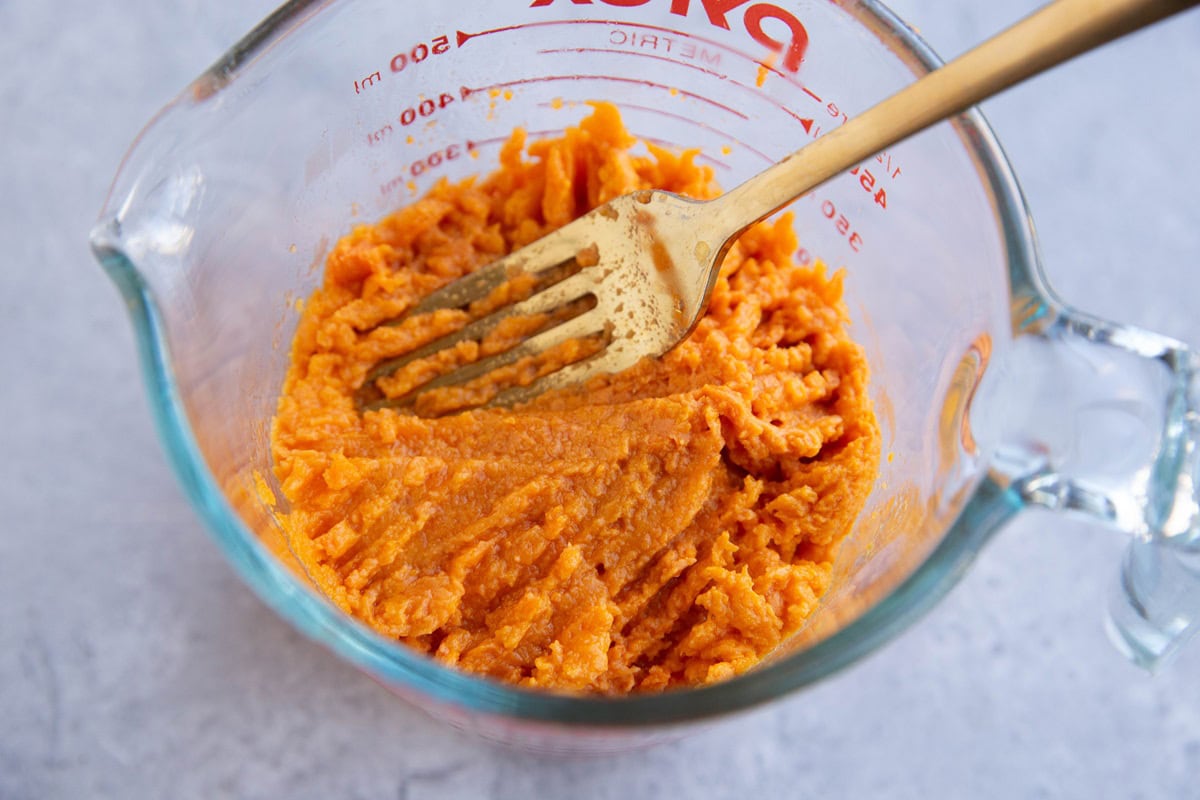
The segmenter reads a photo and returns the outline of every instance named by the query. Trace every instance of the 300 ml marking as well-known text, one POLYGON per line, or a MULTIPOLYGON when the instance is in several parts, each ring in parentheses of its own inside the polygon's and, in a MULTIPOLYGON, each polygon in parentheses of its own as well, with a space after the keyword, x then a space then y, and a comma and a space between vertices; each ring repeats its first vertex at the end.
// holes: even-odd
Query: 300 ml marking
POLYGON ((418 178, 428 172, 432 172, 459 158, 465 153, 470 151, 469 143, 465 145, 456 143, 440 148, 417 159, 409 164, 402 173, 380 185, 380 193, 385 196, 405 185, 408 180, 418 178))

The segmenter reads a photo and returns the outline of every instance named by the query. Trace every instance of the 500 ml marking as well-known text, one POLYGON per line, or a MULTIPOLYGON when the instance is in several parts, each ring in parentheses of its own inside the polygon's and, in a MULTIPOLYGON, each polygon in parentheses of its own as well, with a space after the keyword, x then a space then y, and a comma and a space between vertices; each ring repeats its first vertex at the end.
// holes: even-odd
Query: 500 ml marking
POLYGON ((410 64, 420 64, 432 55, 440 55, 448 52, 451 48, 448 35, 443 35, 433 39, 429 44, 423 42, 415 45, 406 53, 402 52, 395 55, 390 63, 391 72, 400 73, 410 64))
MULTIPOLYGON (((396 74, 402 72, 411 65, 419 65, 434 56, 445 54, 452 49, 448 35, 443 35, 434 38, 427 42, 419 42, 407 50, 397 53, 391 60, 389 64, 389 73, 396 74)), ((360 94, 383 80, 384 74, 380 69, 354 82, 355 93, 360 94)))

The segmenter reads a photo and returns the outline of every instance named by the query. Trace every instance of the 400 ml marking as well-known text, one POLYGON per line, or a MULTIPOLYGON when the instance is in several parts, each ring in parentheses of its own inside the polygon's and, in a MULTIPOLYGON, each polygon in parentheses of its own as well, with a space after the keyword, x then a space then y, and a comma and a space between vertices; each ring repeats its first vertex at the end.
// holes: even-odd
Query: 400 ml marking
POLYGON ((438 110, 443 109, 455 101, 454 96, 446 92, 441 92, 436 100, 429 98, 424 98, 414 105, 404 109, 398 117, 398 121, 404 126, 412 125, 418 118, 426 118, 434 115, 438 110))
MULTIPOLYGON (((443 92, 438 95, 437 99, 427 98, 422 98, 414 104, 403 109, 395 120, 403 127, 407 127, 415 123, 418 119, 432 117, 440 111, 455 102, 456 98, 451 93, 443 92)), ((389 122, 378 129, 367 133, 367 145, 372 146, 382 143, 396 131, 389 122)))

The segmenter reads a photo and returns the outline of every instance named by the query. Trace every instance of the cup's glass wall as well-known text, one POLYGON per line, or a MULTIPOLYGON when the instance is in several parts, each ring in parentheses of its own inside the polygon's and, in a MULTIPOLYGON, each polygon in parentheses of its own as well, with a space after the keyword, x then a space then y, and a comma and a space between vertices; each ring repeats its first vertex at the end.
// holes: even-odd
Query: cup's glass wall
MULTIPOLYGON (((730 187, 914 79, 918 58, 878 31, 878 19, 852 3, 804 2, 750 3, 723 12, 697 0, 594 3, 465 0, 451 4, 345 0, 318 10, 296 30, 239 67, 229 81, 207 74, 159 118, 124 165, 108 212, 119 219, 122 248, 143 274, 159 310, 187 416, 208 466, 246 524, 287 557, 253 480, 258 473, 270 487, 269 428, 301 299, 320 282, 324 255, 338 236, 410 201, 440 179, 455 180, 493 168, 501 144, 515 126, 550 135, 579 120, 593 99, 615 102, 635 135, 672 148, 698 148, 722 185, 730 187)), ((838 565, 838 582, 802 643, 831 632, 904 578, 937 541, 982 473, 990 442, 975 442, 962 413, 984 367, 1011 343, 1005 245, 990 194, 964 130, 946 123, 882 154, 798 201, 794 208, 802 259, 822 259, 832 268, 844 267, 855 336, 868 350, 885 446, 880 481, 838 565)))

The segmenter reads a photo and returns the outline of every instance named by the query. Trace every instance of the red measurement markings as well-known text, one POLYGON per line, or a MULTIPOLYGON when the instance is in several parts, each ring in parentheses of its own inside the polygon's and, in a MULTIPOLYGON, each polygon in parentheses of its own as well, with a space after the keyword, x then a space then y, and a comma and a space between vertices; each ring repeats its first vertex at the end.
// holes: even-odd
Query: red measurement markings
POLYGON ((355 93, 359 94, 363 91, 372 86, 377 82, 382 81, 382 75, 379 70, 365 77, 354 82, 355 93))
MULTIPOLYGON (((419 42, 406 51, 396 54, 389 63, 390 73, 401 73, 410 65, 420 64, 433 56, 439 55, 449 52, 452 48, 448 35, 444 35, 435 38, 428 42, 419 42)), ((378 70, 354 82, 355 93, 360 94, 384 79, 384 73, 378 70)))
POLYGON ((731 136, 724 131, 684 115, 666 111, 662 109, 626 103, 622 103, 620 108, 631 109, 663 116, 690 124, 716 134, 727 139, 742 148, 752 153, 768 163, 773 164, 776 160, 757 149, 731 136))
POLYGON ((381 143, 393 133, 393 129, 390 124, 386 124, 381 128, 367 134, 367 140, 369 147, 381 143))
POLYGON ((625 50, 601 48, 562 48, 536 51, 540 54, 581 53, 587 52, 615 54, 623 56, 629 55, 657 60, 699 71, 726 81, 732 87, 751 93, 756 99, 764 101, 787 114, 804 125, 805 119, 784 104, 750 86, 741 83, 730 78, 726 75, 709 70, 692 63, 677 60, 666 57, 634 50, 625 50))
POLYGON ((598 25, 655 31, 710 45, 750 62, 754 67, 756 72, 760 66, 792 85, 800 89, 817 102, 822 102, 821 98, 809 89, 797 78, 773 65, 763 63, 761 59, 720 41, 662 26, 624 21, 596 19, 571 19, 567 20, 548 20, 501 27, 468 34, 460 30, 456 32, 458 46, 462 47, 469 40, 480 37, 538 27, 581 25, 598 25))
MULTIPOLYGON (((881 177, 888 177, 893 180, 898 179, 902 172, 901 167, 893 165, 893 158, 891 153, 887 151, 882 151, 875 155, 875 161, 883 166, 883 171, 876 173, 881 177)), ((887 205, 886 194, 882 188, 876 191, 874 187, 876 175, 868 171, 863 171, 860 180, 863 186, 868 192, 872 192, 876 203, 886 209, 887 205)), ((814 119, 801 119, 800 122, 807 134, 808 133, 815 139, 820 135, 821 129, 820 125, 816 124, 814 119)), ((849 171, 851 175, 858 175, 863 166, 861 165, 849 171)), ((846 121, 846 116, 841 113, 842 122, 846 121)))
POLYGON ((848 120, 848 116, 838 108, 836 104, 831 102, 826 105, 826 111, 834 118, 840 118, 841 122, 844 122, 848 120))
POLYGON ((616 46, 626 46, 627 51, 662 50, 669 54, 673 54, 690 61, 702 62, 714 67, 719 66, 721 62, 721 52, 710 52, 704 47, 688 41, 680 44, 673 38, 652 33, 643 33, 639 36, 637 32, 631 32, 617 28, 609 31, 609 44, 616 46))
MULTIPOLYGON (((502 144, 508 141, 512 137, 509 135, 505 135, 481 140, 467 140, 466 145, 468 151, 477 150, 488 145, 502 144)), ((560 135, 564 133, 566 129, 560 128, 526 132, 528 139, 535 139, 553 135, 560 135)))
POLYGON ((435 170, 444 165, 459 158, 463 152, 462 146, 458 144, 452 144, 446 147, 439 149, 413 162, 408 169, 408 173, 415 178, 429 171, 435 170))
POLYGON ((407 51, 396 54, 390 62, 390 68, 392 73, 400 73, 410 64, 420 64, 432 56, 444 54, 452 49, 447 34, 433 39, 429 43, 421 42, 415 45, 407 51))
POLYGON ((883 188, 876 189, 876 176, 869 170, 859 166, 849 170, 849 174, 859 177, 859 182, 862 187, 867 193, 872 195, 876 204, 886 211, 887 207, 887 199, 886 190, 883 188))
POLYGON ((884 173, 895 179, 899 177, 901 173, 901 169, 898 165, 893 169, 892 156, 888 151, 882 151, 875 156, 877 162, 884 166, 884 173))
MULTIPOLYGON (((503 144, 509 140, 511 136, 499 136, 480 140, 467 140, 466 145, 468 152, 480 149, 490 145, 503 144)), ((677 151, 682 151, 686 149, 677 143, 661 139, 641 135, 634 130, 630 133, 637 138, 665 147, 672 148, 677 151)), ((566 131, 562 128, 527 132, 528 140, 534 140, 552 135, 560 136, 566 131)), ((698 153, 697 158, 708 162, 722 169, 730 169, 729 165, 717 159, 698 153)))
POLYGON ((744 113, 704 96, 648 80, 602 75, 577 75, 560 75, 544 76, 497 83, 489 86, 475 88, 462 87, 461 92, 464 100, 471 94, 536 83, 566 81, 579 81, 594 80, 639 85, 675 92, 679 94, 712 106, 745 120, 750 119, 744 113))
POLYGON ((846 238, 852 251, 860 252, 863 242, 861 234, 853 227, 851 221, 843 214, 839 212, 833 202, 827 199, 823 201, 820 207, 822 215, 833 223, 839 234, 846 238))
POLYGON ((470 142, 465 146, 457 143, 441 148, 414 161, 399 175, 386 182, 379 187, 382 195, 386 195, 404 185, 407 179, 419 177, 427 172, 434 171, 446 164, 457 159, 470 150, 470 142))
MULTIPOLYGON (((757 2, 742 10, 742 20, 746 33, 757 43, 773 51, 783 53, 785 64, 790 71, 797 71, 802 63, 809 41, 807 29, 794 14, 770 3, 757 2), (790 36, 788 40, 779 40, 767 33, 763 24, 768 18, 780 23, 789 29, 790 36)), ((732 30, 726 16, 737 7, 745 5, 748 0, 700 0, 704 12, 713 27, 732 30)), ((675 15, 688 17, 691 5, 690 0, 670 0, 670 12, 675 15)), ((645 5, 648 0, 605 0, 608 5, 628 7, 645 5)), ((530 8, 551 6, 555 0, 534 0, 530 8)), ((573 0, 573 5, 592 5, 592 0, 573 0)))
POLYGON ((701 66, 699 64, 634 50, 625 50, 609 48, 591 48, 580 47, 574 48, 543 49, 537 51, 539 55, 570 53, 588 53, 615 54, 623 56, 634 56, 662 61, 695 70, 723 80, 730 80, 727 75, 701 66))
POLYGON ((414 105, 403 110, 398 118, 401 125, 408 126, 412 124, 419 118, 429 118, 455 101, 455 96, 444 92, 439 95, 437 100, 426 98, 414 105))
MULTIPOLYGON (((473 34, 458 31, 458 42, 460 47, 471 38, 530 27, 582 24, 598 24, 615 25, 667 33, 713 46, 750 61, 757 67, 763 67, 786 79, 789 83, 800 88, 817 102, 821 102, 821 98, 798 81, 781 72, 776 68, 749 55, 714 40, 659 26, 634 23, 612 23, 602 20, 566 20, 562 21, 545 21, 505 27, 473 34)), ((634 49, 580 48, 539 49, 538 54, 554 54, 568 52, 585 52, 610 53, 643 57, 675 64, 726 80, 735 88, 753 93, 756 98, 767 102, 802 124, 805 118, 771 96, 763 93, 752 87, 731 79, 726 75, 696 64, 634 49)), ((672 46, 670 38, 662 37, 669 51, 672 46)), ((624 43, 614 41, 613 33, 625 33, 621 31, 614 31, 610 33, 610 43, 624 43)), ((659 40, 655 38, 653 48, 658 49, 659 40)))

